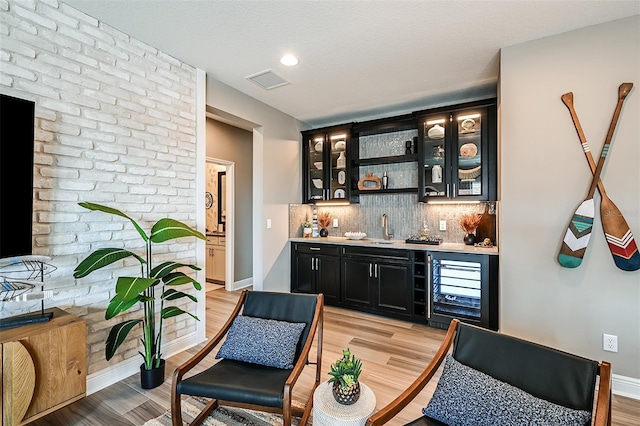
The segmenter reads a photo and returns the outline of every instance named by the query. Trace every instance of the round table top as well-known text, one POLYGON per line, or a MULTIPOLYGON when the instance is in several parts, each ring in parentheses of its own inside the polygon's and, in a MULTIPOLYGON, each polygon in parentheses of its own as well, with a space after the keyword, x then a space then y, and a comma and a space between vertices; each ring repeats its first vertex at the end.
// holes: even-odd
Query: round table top
POLYGON ((313 422, 314 426, 329 425, 364 425, 367 419, 375 412, 376 400, 374 393, 368 386, 360 382, 361 393, 359 398, 353 405, 344 405, 337 402, 333 396, 332 389, 332 383, 324 382, 319 385, 314 393, 313 402, 313 422))

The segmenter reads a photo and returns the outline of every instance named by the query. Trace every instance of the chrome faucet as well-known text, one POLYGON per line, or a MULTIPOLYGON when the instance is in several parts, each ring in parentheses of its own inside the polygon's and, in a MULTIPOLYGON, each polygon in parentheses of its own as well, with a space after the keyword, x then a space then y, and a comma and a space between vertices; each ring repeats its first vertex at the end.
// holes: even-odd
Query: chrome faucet
POLYGON ((389 240, 395 235, 391 233, 389 233, 388 224, 388 219, 387 214, 383 214, 382 219, 382 226, 384 230, 384 234, 383 236, 385 240, 389 240))

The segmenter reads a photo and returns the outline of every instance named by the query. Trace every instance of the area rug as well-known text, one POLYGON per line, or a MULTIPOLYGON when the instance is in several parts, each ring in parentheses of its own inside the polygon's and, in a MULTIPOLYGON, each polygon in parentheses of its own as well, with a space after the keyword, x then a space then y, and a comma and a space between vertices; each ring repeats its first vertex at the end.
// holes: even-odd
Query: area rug
MULTIPOLYGON (((278 426, 282 425, 282 416, 274 413, 269 413, 233 407, 221 406, 212 412, 202 425, 207 426, 278 426)), ((182 409, 183 421, 185 425, 189 424, 202 409, 206 404, 207 400, 193 397, 182 402, 182 409)), ((143 426, 171 426, 172 422, 170 409, 162 415, 154 419, 147 421, 143 426)), ((292 418, 292 426, 298 426, 300 418, 292 418)), ((293 406, 300 406, 295 401, 293 406)))

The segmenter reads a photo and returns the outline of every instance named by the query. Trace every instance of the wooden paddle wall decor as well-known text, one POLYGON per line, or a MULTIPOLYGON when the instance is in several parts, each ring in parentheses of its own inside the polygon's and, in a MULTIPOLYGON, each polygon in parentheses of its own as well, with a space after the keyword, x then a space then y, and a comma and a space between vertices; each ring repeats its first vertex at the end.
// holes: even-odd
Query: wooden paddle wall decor
POLYGON ((567 93, 560 97, 569 110, 582 147, 593 175, 591 185, 586 198, 576 210, 566 231, 558 258, 559 263, 564 267, 573 268, 578 267, 581 263, 588 245, 593 225, 595 206, 593 198, 596 186, 601 193, 600 217, 607 242, 617 268, 627 271, 634 271, 640 269, 640 255, 635 240, 627 223, 620 211, 607 195, 600 177, 604 164, 622 108, 623 103, 633 86, 633 83, 622 83, 618 90, 618 100, 598 163, 595 163, 573 105, 573 93, 567 93))

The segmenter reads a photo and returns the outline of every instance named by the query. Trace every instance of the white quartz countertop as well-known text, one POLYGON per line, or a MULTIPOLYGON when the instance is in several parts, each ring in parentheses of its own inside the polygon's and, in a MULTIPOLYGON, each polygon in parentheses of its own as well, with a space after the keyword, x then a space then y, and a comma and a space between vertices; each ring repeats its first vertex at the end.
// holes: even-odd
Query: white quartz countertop
POLYGON ((475 254, 483 254, 498 255, 499 251, 497 247, 478 247, 462 244, 464 243, 448 243, 444 242, 439 245, 417 244, 413 244, 405 243, 404 240, 393 240, 371 239, 367 238, 360 240, 350 240, 345 237, 329 237, 307 238, 297 237, 295 238, 290 238, 290 242, 301 242, 315 244, 336 244, 357 246, 366 247, 375 247, 389 249, 405 249, 431 251, 438 251, 455 252, 475 254))

